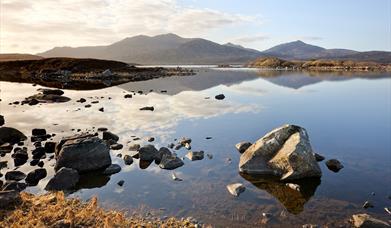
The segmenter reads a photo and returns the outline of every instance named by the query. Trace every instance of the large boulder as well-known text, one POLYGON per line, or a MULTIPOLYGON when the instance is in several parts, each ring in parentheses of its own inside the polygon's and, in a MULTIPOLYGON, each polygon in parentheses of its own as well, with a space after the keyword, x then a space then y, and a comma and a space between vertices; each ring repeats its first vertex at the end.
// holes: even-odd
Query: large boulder
POLYGON ((5 143, 15 144, 21 141, 23 141, 27 139, 27 138, 23 133, 16 129, 9 127, 0 127, 0 145, 4 144, 5 143))
POLYGON ((63 138, 58 145, 56 149, 56 160, 55 170, 58 170, 62 167, 66 167, 74 169, 78 171, 79 173, 97 170, 106 168, 111 165, 110 150, 108 146, 104 141, 93 135, 87 134, 80 135, 76 135, 71 137, 63 138))
POLYGON ((251 146, 241 155, 239 165, 240 172, 259 175, 273 175, 277 176, 282 180, 290 180, 311 177, 321 177, 321 170, 317 162, 313 151, 311 147, 308 135, 305 129, 294 125, 285 125, 276 129, 275 129, 260 139, 251 146))

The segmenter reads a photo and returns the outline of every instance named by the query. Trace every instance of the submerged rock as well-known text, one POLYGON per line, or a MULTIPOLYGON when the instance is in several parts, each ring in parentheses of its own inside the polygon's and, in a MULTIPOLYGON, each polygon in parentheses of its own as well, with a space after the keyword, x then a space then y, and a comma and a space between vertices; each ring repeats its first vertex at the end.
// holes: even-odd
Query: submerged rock
POLYGON ((238 143, 235 146, 236 148, 239 152, 240 153, 242 154, 243 153, 253 144, 249 142, 244 142, 246 141, 238 143))
POLYGON ((286 125, 273 130, 260 139, 246 150, 240 157, 239 170, 244 173, 253 174, 273 175, 277 176, 282 180, 290 180, 311 177, 321 177, 321 170, 316 160, 311 146, 309 140, 308 135, 305 129, 294 125, 286 125))
POLYGON ((313 154, 315 155, 316 161, 318 161, 319 162, 324 160, 325 158, 325 157, 317 153, 313 154))
POLYGON ((201 160, 204 158, 204 151, 198 151, 200 152, 194 151, 187 153, 186 157, 190 160, 192 161, 201 160))
POLYGON ((15 144, 21 141, 23 141, 27 139, 27 138, 23 133, 16 129, 9 127, 0 127, 0 145, 4 144, 5 143, 15 144))
POLYGON ((337 160, 335 159, 331 159, 326 162, 326 167, 327 165, 328 169, 334 172, 338 172, 343 168, 345 167, 337 160))
POLYGON ((385 228, 390 227, 390 224, 384 221, 374 218, 371 216, 367 214, 356 214, 352 216, 352 222, 355 227, 364 228, 385 228))
POLYGON ((177 156, 165 154, 162 158, 161 161, 159 165, 160 168, 164 169, 171 170, 175 169, 184 165, 183 160, 177 157, 177 156))
POLYGON ((55 170, 59 170, 61 167, 65 167, 74 169, 80 172, 85 172, 97 170, 106 168, 111 165, 110 150, 106 143, 97 137, 92 135, 86 134, 77 135, 65 138, 61 140, 57 148, 56 160, 55 170))
POLYGON ((239 183, 233 183, 235 184, 231 184, 227 185, 227 188, 229 192, 233 195, 237 197, 238 196, 245 191, 245 188, 243 184, 239 183))
POLYGON ((76 169, 62 167, 54 176, 53 178, 49 180, 48 184, 46 185, 45 190, 51 191, 62 190, 66 190, 74 188, 79 180, 80 177, 76 169))

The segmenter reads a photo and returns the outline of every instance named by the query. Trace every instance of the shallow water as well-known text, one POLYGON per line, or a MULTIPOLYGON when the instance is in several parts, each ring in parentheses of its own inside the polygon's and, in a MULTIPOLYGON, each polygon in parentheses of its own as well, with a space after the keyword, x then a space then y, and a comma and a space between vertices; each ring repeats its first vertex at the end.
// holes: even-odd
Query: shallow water
MULTIPOLYGON (((58 140, 63 136, 73 134, 71 129, 92 130, 92 127, 106 127, 120 136, 120 140, 125 146, 122 151, 112 151, 113 163, 118 163, 123 167, 122 171, 109 177, 86 176, 79 186, 79 190, 70 195, 87 199, 96 194, 103 205, 137 212, 152 211, 153 216, 172 216, 184 217, 191 216, 205 223, 232 227, 262 225, 262 213, 270 213, 274 216, 266 225, 284 226, 291 225, 300 226, 307 223, 336 225, 344 223, 353 213, 366 212, 375 214, 379 218, 390 219, 383 208, 391 205, 391 151, 391 79, 389 74, 312 74, 297 72, 263 72, 247 69, 215 69, 201 68, 196 76, 164 78, 149 81, 129 83, 116 87, 90 91, 77 91, 65 90, 65 96, 72 98, 70 102, 59 104, 45 104, 34 106, 8 105, 9 102, 18 101, 36 93, 37 87, 27 84, 0 82, 1 96, 0 113, 5 116, 6 125, 20 130, 30 136, 32 128, 44 128, 50 133, 57 133, 53 140, 58 140), (269 131, 285 123, 296 124, 307 128, 313 149, 328 159, 337 158, 346 167, 337 173, 330 172, 322 161, 320 165, 323 173, 321 181, 309 181, 301 184, 303 191, 297 192, 275 181, 248 180, 238 173, 239 154, 233 145, 241 141, 255 141, 269 131), (153 163, 143 170, 137 161, 130 166, 125 166, 120 158, 115 157, 117 153, 129 154, 127 145, 133 136, 141 137, 136 143, 147 144, 146 138, 150 136, 156 137, 153 143, 156 147, 164 146, 183 136, 192 138, 192 150, 201 150, 213 155, 213 159, 204 158, 200 161, 185 160, 184 166, 173 171, 184 181, 173 181, 171 177, 172 171, 163 170, 153 163), (226 191, 226 184, 242 182, 248 189, 236 199, 226 191), (124 94, 140 90, 145 93, 135 95, 130 99, 124 99, 124 94), (369 199, 376 207, 365 210, 360 207, 369 199), (155 111, 138 111, 142 106, 155 106, 155 111), (214 96, 221 93, 227 97, 221 101, 215 100, 214 96), (94 100, 99 100, 99 104, 92 104, 91 109, 83 106, 94 100), (88 98, 85 104, 75 102, 81 97, 88 98), (120 179, 125 181, 123 188, 116 185, 120 179), (105 108, 104 113, 97 111, 101 107, 105 108)), ((49 173, 49 177, 41 181, 37 187, 27 188, 29 192, 41 193, 52 173, 53 160, 44 161, 49 173)), ((28 163, 19 169, 28 172, 31 168, 28 163)), ((176 152, 182 157, 187 153, 186 148, 176 152)), ((4 159, 8 159, 11 170, 13 162, 7 155, 4 159)))

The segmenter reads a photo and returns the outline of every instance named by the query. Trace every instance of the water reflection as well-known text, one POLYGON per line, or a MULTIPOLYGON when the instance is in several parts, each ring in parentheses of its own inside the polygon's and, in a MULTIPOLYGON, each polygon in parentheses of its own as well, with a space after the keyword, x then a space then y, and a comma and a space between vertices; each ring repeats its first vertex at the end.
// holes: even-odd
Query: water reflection
POLYGON ((317 188, 321 182, 320 178, 308 178, 290 182, 291 183, 299 185, 299 189, 293 189, 285 183, 280 181, 274 177, 257 175, 251 175, 240 173, 243 178, 258 188, 267 192, 277 199, 290 213, 295 214, 299 214, 304 210, 304 206, 315 193, 317 188))

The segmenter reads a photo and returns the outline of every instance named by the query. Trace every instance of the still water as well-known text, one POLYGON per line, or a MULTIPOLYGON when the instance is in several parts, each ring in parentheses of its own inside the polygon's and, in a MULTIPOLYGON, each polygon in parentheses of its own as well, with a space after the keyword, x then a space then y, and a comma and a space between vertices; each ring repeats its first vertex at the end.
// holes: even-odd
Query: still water
MULTIPOLYGON (((270 213, 271 217, 266 226, 300 226, 307 223, 337 225, 344 224, 353 213, 367 212, 385 220, 390 219, 383 208, 391 206, 391 105, 391 75, 386 73, 347 74, 259 71, 247 69, 217 69, 199 68, 196 76, 163 78, 149 81, 128 83, 120 86, 100 90, 78 91, 65 90, 65 96, 72 98, 70 102, 59 104, 45 104, 34 106, 9 105, 8 103, 21 100, 36 93, 37 87, 27 84, 0 82, 1 95, 0 112, 6 118, 6 126, 17 128, 29 136, 32 128, 44 128, 50 133, 55 133, 54 141, 76 132, 70 129, 92 130, 101 127, 107 127, 112 132, 120 136, 120 143, 124 144, 123 151, 111 151, 113 162, 122 165, 122 171, 109 177, 91 175, 83 178, 74 192, 69 195, 88 199, 93 196, 98 196, 102 206, 140 213, 151 212, 154 217, 174 216, 181 217, 191 216, 202 222, 216 226, 249 227, 264 225, 263 213, 270 213), (330 172, 322 161, 320 165, 323 173, 321 180, 302 183, 302 192, 295 191, 278 182, 254 180, 238 173, 239 154, 233 145, 241 141, 255 141, 269 131, 286 123, 299 125, 307 129, 314 150, 328 159, 337 158, 346 167, 338 173, 330 172), (211 160, 207 157, 200 161, 185 160, 185 165, 173 171, 184 181, 172 181, 172 171, 162 170, 155 164, 139 164, 137 160, 128 167, 117 154, 131 154, 127 146, 131 143, 150 144, 145 140, 149 137, 155 137, 154 145, 158 148, 184 136, 192 138, 192 150, 202 150, 214 156, 211 160), (236 199, 228 193, 225 185, 237 182, 243 183, 247 190, 236 199), (376 207, 365 210, 360 207, 369 199, 376 207), (144 91, 128 100, 123 97, 131 91, 144 91), (138 111, 143 106, 154 106, 155 111, 138 111), (83 106, 96 100, 100 101, 89 109, 83 106), (223 93, 225 100, 215 100, 214 96, 223 93), (83 104, 75 102, 82 97, 88 101, 83 104), (121 188, 116 183, 122 179, 126 182, 121 188), (134 135, 142 140, 133 142, 134 135), (97 111, 104 106, 105 112, 97 111)), ((49 174, 37 187, 27 188, 28 192, 45 193, 43 189, 53 173, 54 160, 45 159, 45 165, 49 174)), ((179 157, 184 157, 187 152, 185 148, 177 151, 179 157)), ((24 171, 32 170, 28 163, 18 169, 24 171)), ((0 158, 9 160, 9 169, 13 169, 11 157, 0 158)))

